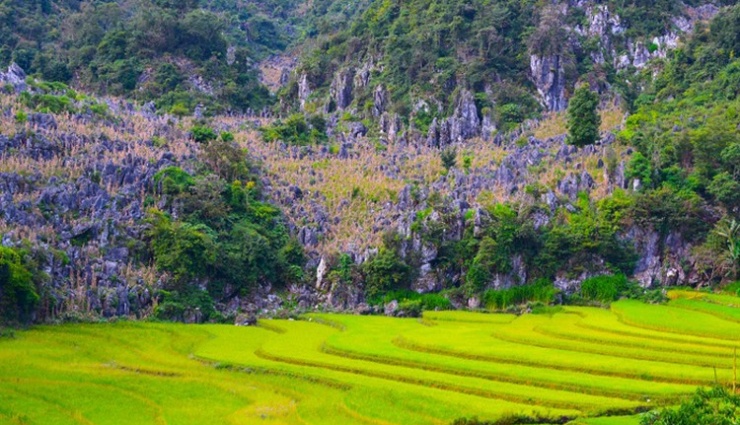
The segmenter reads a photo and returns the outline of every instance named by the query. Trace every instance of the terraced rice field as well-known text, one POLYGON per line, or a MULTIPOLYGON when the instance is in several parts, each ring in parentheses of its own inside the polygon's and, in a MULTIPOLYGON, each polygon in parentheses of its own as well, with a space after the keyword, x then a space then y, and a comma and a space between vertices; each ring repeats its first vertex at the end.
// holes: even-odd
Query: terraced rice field
POLYGON ((428 312, 422 320, 310 313, 297 321, 264 320, 258 327, 246 328, 222 325, 187 325, 127 322, 40 327, 0 340, 0 424, 447 424, 461 416, 492 420, 515 413, 572 418, 574 423, 597 425, 638 424, 638 411, 676 403, 702 385, 733 380, 733 351, 740 343, 739 298, 675 291, 668 306, 653 306, 631 301, 616 302, 610 310, 571 306, 556 314, 520 316, 463 312, 428 312))

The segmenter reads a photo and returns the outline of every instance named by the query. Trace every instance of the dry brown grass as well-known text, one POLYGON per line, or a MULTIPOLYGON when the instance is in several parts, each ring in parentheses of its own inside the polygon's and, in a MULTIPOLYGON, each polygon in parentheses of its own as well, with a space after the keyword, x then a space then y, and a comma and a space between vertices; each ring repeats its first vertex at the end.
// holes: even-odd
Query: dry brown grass
MULTIPOLYGON (((534 137, 541 139, 546 139, 567 133, 566 124, 566 116, 565 112, 548 113, 539 122, 533 132, 534 137)), ((599 111, 601 121, 600 132, 611 131, 618 129, 622 124, 625 113, 617 108, 613 107, 611 108, 599 111)))
MULTIPOLYGON (((448 182, 440 185, 440 179, 445 172, 437 149, 405 146, 392 142, 381 148, 372 140, 364 139, 354 144, 347 159, 334 154, 319 154, 319 147, 312 147, 313 154, 300 156, 276 143, 264 143, 257 128, 270 123, 269 119, 238 116, 223 116, 212 119, 209 124, 217 131, 231 131, 239 144, 257 160, 272 186, 273 202, 280 203, 288 219, 299 227, 312 224, 316 203, 326 215, 326 230, 318 248, 321 253, 332 253, 351 249, 356 252, 380 245, 383 228, 397 228, 400 219, 389 206, 407 185, 417 185, 422 187, 439 186, 444 196, 454 189, 453 175, 448 176, 448 182), (303 198, 294 201, 282 196, 290 185, 298 186, 304 193, 303 198)), ((200 146, 188 139, 188 130, 195 124, 192 118, 177 119, 165 116, 152 119, 135 114, 124 116, 124 126, 103 122, 80 122, 68 116, 57 117, 58 128, 45 135, 52 141, 57 135, 73 134, 87 138, 85 142, 66 148, 62 155, 47 161, 35 161, 23 156, 6 155, 0 158, 0 172, 39 173, 46 178, 56 176, 68 180, 73 180, 84 174, 86 168, 99 159, 90 154, 101 140, 113 140, 120 149, 105 153, 104 162, 122 163, 129 156, 144 158, 150 162, 156 162, 164 152, 172 152, 178 159, 196 154, 200 146), (155 137, 165 142, 164 146, 149 143, 155 137)), ((542 163, 526 170, 531 180, 552 189, 568 174, 588 171, 598 184, 592 196, 598 199, 607 195, 603 170, 597 167, 601 151, 568 164, 557 162, 551 156, 542 163)), ((457 169, 463 171, 468 157, 470 173, 495 169, 512 150, 475 138, 458 147, 457 169)), ((513 196, 500 187, 486 187, 466 198, 471 205, 483 205, 520 199, 525 196, 522 191, 513 196)), ((564 113, 548 115, 533 131, 535 138, 544 139, 566 132, 564 113)), ((44 131, 17 124, 12 116, 0 115, 0 132, 9 136, 18 131, 44 131)), ((622 121, 623 114, 616 110, 602 111, 602 129, 615 129, 622 121)), ((51 228, 30 229, 14 226, 14 230, 26 237, 56 238, 51 228)), ((128 282, 139 279, 149 283, 155 274, 140 270, 127 269, 124 273, 128 282)), ((23 110, 12 97, 0 95, 0 105, 13 111, 23 110)), ((106 188, 112 196, 120 190, 116 183, 107 183, 106 188)), ((36 194, 16 195, 16 201, 33 200, 36 194)), ((555 146, 550 152, 553 156, 559 148, 555 146)), ((138 195, 143 200, 147 194, 142 191, 138 195)))
POLYGON ((601 120, 601 124, 600 129, 602 132, 607 131, 613 131, 618 130, 621 126, 624 120, 626 114, 621 110, 617 108, 612 108, 600 111, 601 120))
POLYGON ((551 113, 546 115, 539 122, 533 133, 534 137, 541 139, 546 139, 566 133, 566 116, 564 112, 560 112, 558 113, 551 113))

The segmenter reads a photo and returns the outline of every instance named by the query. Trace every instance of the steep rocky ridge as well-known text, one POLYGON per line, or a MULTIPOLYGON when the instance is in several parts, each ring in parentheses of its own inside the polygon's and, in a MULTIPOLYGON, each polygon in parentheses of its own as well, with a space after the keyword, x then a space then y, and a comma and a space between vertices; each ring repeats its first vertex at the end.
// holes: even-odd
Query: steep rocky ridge
MULTIPOLYGON (((348 111, 357 116, 376 122, 383 112, 408 114, 411 122, 431 116, 437 118, 436 125, 421 128, 432 144, 446 144, 448 131, 452 140, 459 138, 467 139, 483 133, 486 138, 495 128, 508 127, 514 120, 534 116, 540 111, 563 111, 575 84, 581 80, 590 81, 606 99, 619 99, 623 92, 620 88, 652 59, 665 57, 698 23, 710 20, 719 9, 712 3, 689 6, 678 3, 664 25, 648 30, 622 18, 616 5, 579 1, 544 7, 507 10, 510 16, 516 16, 515 22, 533 33, 527 40, 522 30, 499 25, 495 13, 491 18, 493 27, 478 32, 454 37, 445 32, 430 37, 447 37, 436 62, 397 64, 393 56, 424 56, 424 47, 412 45, 413 37, 400 47, 376 38, 375 34, 362 32, 369 20, 381 19, 381 26, 403 25, 409 31, 419 31, 405 17, 405 5, 393 5, 391 16, 377 17, 381 10, 376 6, 357 18, 351 31, 327 35, 326 43, 301 57, 281 98, 284 112, 289 104, 303 111, 322 109, 330 113, 348 111), (500 71, 492 65, 481 81, 469 82, 477 64, 497 61, 481 52, 461 53, 469 39, 475 40, 487 31, 497 31, 507 40, 498 48, 515 50, 527 60, 500 71), (408 80, 401 72, 410 73, 413 66, 418 77, 408 80), (325 51, 330 47, 345 54, 334 57, 325 51)), ((477 3, 465 6, 449 1, 433 9, 459 8, 467 20, 464 28, 481 26, 477 22, 488 14, 477 3)), ((420 19, 435 19, 430 7, 420 19)), ((423 2, 416 9, 429 6, 423 2)))
MULTIPOLYGON (((486 140, 478 136, 480 126, 471 94, 462 93, 452 117, 439 124, 433 122, 428 135, 410 131, 400 134, 393 118, 380 138, 369 137, 361 122, 329 122, 332 144, 300 147, 262 141, 257 129, 267 121, 263 118, 244 116, 216 117, 209 124, 217 131, 231 131, 263 169, 262 183, 267 197, 285 210, 291 233, 303 244, 308 254, 306 286, 291 287, 279 299, 268 286, 259 288, 247 298, 223 299, 222 311, 271 311, 289 298, 303 308, 320 305, 330 308, 352 309, 366 301, 361 286, 337 285, 326 279, 339 254, 347 254, 356 265, 374 258, 388 230, 398 233, 403 241, 399 251, 413 260, 416 278, 412 288, 420 292, 435 291, 461 282, 462 273, 438 267, 443 242, 460 240, 465 232, 476 233, 487 227, 490 218, 484 206, 498 201, 532 206, 525 215, 535 228, 549 224, 563 210, 575 210, 577 199, 584 193, 597 200, 617 191, 638 187, 624 175, 633 150, 616 143, 612 128, 606 130, 598 144, 581 149, 566 145, 564 135, 541 137, 537 126, 486 140), (446 172, 438 158, 441 145, 459 148, 457 165, 446 172), (442 231, 442 238, 430 243, 426 234, 442 231)), ((38 318, 71 317, 76 315, 143 316, 151 314, 167 276, 135 256, 147 225, 144 219, 152 198, 148 195, 155 186, 154 175, 173 164, 190 171, 197 167, 198 146, 183 129, 190 124, 122 101, 108 100, 109 119, 84 112, 60 115, 30 112, 26 122, 19 122, 17 113, 24 110, 15 94, 4 94, 0 148, 0 210, 2 214, 2 243, 8 247, 27 243, 44 256, 44 269, 50 277, 46 303, 38 318)), ((691 244, 677 232, 662 234, 659 230, 635 224, 618 233, 638 253, 633 275, 642 285, 701 283, 701 272, 692 268, 691 244)), ((514 256, 510 273, 493 275, 487 287, 499 288, 527 282, 529 270, 520 257, 514 256)), ((565 291, 572 291, 583 278, 606 271, 597 260, 577 277, 566 268, 559 271, 555 284, 565 291)), ((13 66, 1 78, 22 89, 21 70, 13 66)), ((197 313, 185 320, 198 321, 197 313)))
MULTIPOLYGON (((246 152, 238 154, 260 166, 259 185, 266 199, 283 210, 289 232, 305 250, 305 263, 290 287, 277 287, 266 279, 248 291, 233 291, 216 300, 218 310, 231 317, 239 312, 274 314, 280 306, 302 309, 323 308, 369 312, 367 266, 391 251, 407 266, 408 288, 421 293, 444 290, 457 306, 480 306, 480 292, 523 284, 544 276, 565 293, 575 293, 584 279, 599 274, 623 272, 645 287, 660 285, 703 285, 729 280, 728 267, 714 267, 708 230, 739 211, 732 189, 739 171, 732 164, 735 129, 705 126, 708 115, 735 123, 730 103, 738 94, 732 83, 722 91, 713 110, 696 109, 694 103, 679 104, 693 115, 670 118, 664 134, 639 125, 652 125, 659 113, 650 109, 626 116, 617 86, 633 76, 646 85, 679 62, 662 61, 694 25, 718 13, 714 5, 685 6, 658 35, 637 35, 611 7, 584 2, 557 6, 539 16, 538 24, 547 36, 546 18, 568 22, 552 28, 566 42, 553 46, 529 46, 516 78, 488 78, 480 85, 463 83, 462 72, 444 73, 448 63, 439 61, 431 86, 441 83, 443 96, 419 90, 399 94, 399 85, 384 78, 391 65, 383 55, 360 55, 329 65, 322 81, 303 61, 289 79, 282 70, 276 81, 284 83, 280 111, 302 110, 299 122, 322 136, 319 142, 264 141, 264 129, 279 122, 268 109, 204 118, 204 108, 196 108, 193 117, 170 115, 149 103, 139 106, 120 99, 90 97, 28 78, 17 64, 0 74, 4 89, 0 97, 0 227, 3 246, 26 247, 35 254, 49 278, 36 319, 149 315, 156 309, 171 278, 146 256, 148 208, 157 207, 176 219, 183 210, 154 178, 161 171, 177 166, 190 176, 202 171, 204 145, 194 142, 193 125, 209 127, 214 136, 227 131, 246 152), (582 149, 566 144, 563 114, 570 88, 580 79, 603 94, 601 140, 582 149), (714 174, 691 163, 701 155, 735 173, 725 172, 728 190, 715 190, 714 174), (514 106, 536 95, 550 114, 531 120, 514 106), (517 251, 503 249, 507 235, 490 232, 516 224, 517 251), (543 271, 533 251, 564 252, 543 271), (473 276, 470 269, 484 263, 492 272, 473 276), (660 168, 678 150, 676 167, 660 168), (721 148, 709 155, 700 148, 714 144, 721 148), (62 97, 73 104, 53 112, 62 97), (442 157, 451 153, 455 163, 443 163, 442 157), (583 11, 582 19, 573 20, 577 10, 583 11), (662 146, 664 140, 683 144, 662 146), (538 238, 549 232, 557 237, 538 238)), ((705 86, 667 85, 662 80, 661 93, 650 92, 640 103, 649 106, 655 97, 667 105, 678 96, 700 90, 702 106, 705 86)), ((200 322, 201 313, 191 308, 179 319, 200 322)), ((200 289, 208 287, 209 275, 186 283, 200 289)), ((734 82, 732 63, 716 80, 734 82)), ((275 69, 292 67, 294 62, 276 59, 275 69)), ((716 49, 724 62, 735 60, 723 50, 716 49)))

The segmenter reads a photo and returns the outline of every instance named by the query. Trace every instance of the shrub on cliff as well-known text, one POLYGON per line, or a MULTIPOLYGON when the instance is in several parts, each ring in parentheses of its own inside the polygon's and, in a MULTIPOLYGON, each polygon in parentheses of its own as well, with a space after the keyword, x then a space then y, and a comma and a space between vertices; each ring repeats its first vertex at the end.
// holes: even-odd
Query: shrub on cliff
POLYGON ((401 289, 407 287, 410 282, 411 273, 411 269, 395 251, 383 247, 376 256, 365 264, 364 269, 366 277, 365 288, 367 297, 373 297, 390 290, 401 289))
POLYGON ((24 323, 29 321, 39 300, 39 296, 34 281, 34 276, 32 272, 24 261, 24 253, 14 249, 0 246, 0 323, 24 323))
POLYGON ((569 102, 567 113, 567 122, 566 126, 568 130, 567 143, 581 147, 592 144, 598 140, 599 136, 599 127, 601 123, 601 119, 597 111, 599 101, 599 97, 597 93, 592 91, 587 83, 577 89, 569 102))
POLYGON ((724 387, 717 386, 711 389, 700 388, 691 399, 681 404, 679 408, 666 408, 659 411, 654 411, 643 415, 640 425, 730 425, 737 424, 740 419, 740 396, 734 394, 724 387))

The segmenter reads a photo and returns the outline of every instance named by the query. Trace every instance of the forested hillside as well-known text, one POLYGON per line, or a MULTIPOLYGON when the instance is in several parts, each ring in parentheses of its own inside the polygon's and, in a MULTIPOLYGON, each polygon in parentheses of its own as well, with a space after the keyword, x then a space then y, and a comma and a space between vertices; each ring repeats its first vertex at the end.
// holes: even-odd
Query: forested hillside
POLYGON ((181 1, 157 0, 95 1, 61 0, 39 0, 29 1, 7 0, 0 7, 3 48, 0 61, 7 65, 13 60, 27 72, 36 74, 46 80, 73 84, 78 88, 105 94, 132 97, 140 101, 156 101, 158 108, 175 113, 191 113, 200 101, 214 111, 260 109, 272 103, 269 94, 259 83, 254 63, 272 52, 283 49, 292 39, 293 31, 288 19, 297 2, 254 2, 185 0, 181 1))
POLYGON ((234 320, 243 313, 272 315, 315 308, 416 315, 423 309, 462 307, 504 309, 530 302, 607 303, 622 296, 661 300, 660 286, 717 286, 736 281, 740 267, 740 103, 740 7, 729 3, 612 1, 569 3, 357 0, 352 2, 119 0, 115 1, 4 1, 0 2, 1 51, 0 136, 0 305, 7 321, 22 322, 128 316, 193 321, 234 320))
POLYGON ((485 137, 498 128, 508 131, 526 119, 538 116, 541 111, 563 111, 577 81, 587 81, 603 95, 604 99, 625 98, 631 102, 634 88, 630 82, 636 69, 642 68, 650 58, 663 57, 696 22, 711 18, 721 4, 664 0, 657 3, 636 1, 568 2, 546 5, 533 1, 515 2, 459 1, 455 0, 398 2, 388 0, 373 2, 367 10, 338 31, 331 30, 317 35, 317 46, 303 55, 294 82, 283 92, 283 98, 302 109, 348 110, 363 118, 377 117, 385 111, 399 116, 408 125, 410 120, 425 135, 433 117, 442 119, 454 114, 462 91, 472 92, 485 137))

